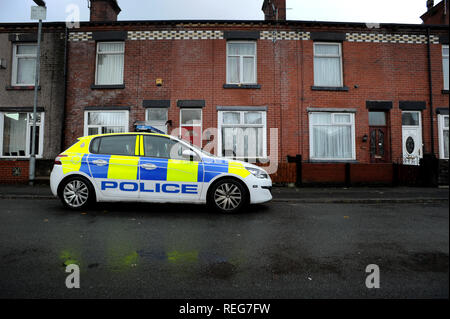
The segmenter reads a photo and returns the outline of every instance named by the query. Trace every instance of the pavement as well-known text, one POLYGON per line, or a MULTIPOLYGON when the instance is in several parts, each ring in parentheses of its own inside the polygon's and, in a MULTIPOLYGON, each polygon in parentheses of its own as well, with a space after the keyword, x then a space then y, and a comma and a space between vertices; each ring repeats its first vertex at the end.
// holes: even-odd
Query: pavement
MULTIPOLYGON (((449 198, 449 188, 400 187, 330 187, 273 187, 273 202, 319 203, 403 203, 421 203, 448 202, 449 198)), ((24 184, 0 184, 0 199, 54 199, 49 186, 44 184, 38 184, 31 186, 24 184)))

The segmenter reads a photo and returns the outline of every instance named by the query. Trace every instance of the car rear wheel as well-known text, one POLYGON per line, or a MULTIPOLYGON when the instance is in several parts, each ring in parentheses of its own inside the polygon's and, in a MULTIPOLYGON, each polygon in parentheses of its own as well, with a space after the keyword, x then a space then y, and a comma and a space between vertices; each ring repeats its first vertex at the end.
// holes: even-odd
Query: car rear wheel
POLYGON ((94 192, 91 185, 85 178, 78 176, 69 178, 63 182, 60 191, 60 198, 65 207, 75 210, 86 208, 92 201, 94 197, 94 192))
POLYGON ((218 211, 224 213, 235 213, 239 211, 247 204, 248 200, 248 196, 244 186, 238 181, 234 179, 222 179, 214 184, 210 192, 209 193, 208 204, 218 211))

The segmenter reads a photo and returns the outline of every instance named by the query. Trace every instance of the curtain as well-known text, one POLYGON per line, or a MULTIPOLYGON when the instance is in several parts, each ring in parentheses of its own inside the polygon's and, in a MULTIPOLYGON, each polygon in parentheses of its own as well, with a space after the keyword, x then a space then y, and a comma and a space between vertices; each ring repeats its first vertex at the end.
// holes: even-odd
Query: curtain
POLYGON ((331 159, 352 158, 352 150, 353 146, 352 135, 352 125, 344 125, 344 123, 351 124, 351 114, 334 114, 334 123, 333 120, 333 114, 324 112, 311 114, 310 118, 312 129, 312 151, 311 158, 324 159, 331 159))
POLYGON ((97 70, 97 84, 105 85, 112 84, 123 84, 123 71, 124 57, 123 53, 124 49, 124 43, 99 43, 98 61, 97 70))
POLYGON ((223 152, 225 156, 250 158, 262 157, 263 153, 263 129, 258 127, 249 127, 245 128, 239 127, 227 127, 222 129, 222 144, 223 152))
POLYGON ((35 82, 35 77, 36 59, 34 58, 18 58, 17 61, 17 78, 16 80, 17 84, 28 84, 33 85, 35 82))
POLYGON ((313 152, 312 157, 315 158, 337 159, 344 158, 352 158, 352 151, 351 128, 350 126, 313 126, 313 152))
POLYGON ((449 131, 448 129, 443 131, 444 147, 444 157, 447 158, 449 157, 449 131))
POLYGON ((253 57, 244 57, 243 60, 243 82, 246 83, 256 83, 255 76, 255 64, 254 62, 255 58, 253 57))
POLYGON ((239 83, 240 81, 240 77, 239 73, 240 67, 239 63, 240 59, 239 57, 228 57, 228 62, 227 66, 228 68, 227 72, 228 76, 228 83, 239 83))
POLYGON ((18 156, 20 151, 24 154, 26 147, 26 142, 27 120, 27 113, 5 113, 4 118, 3 145, 3 149, 4 155, 18 156), (11 154, 12 151, 16 154, 11 154))
POLYGON ((444 85, 444 89, 448 90, 449 88, 449 48, 447 47, 448 48, 443 48, 443 53, 442 51, 443 59, 443 69, 444 85))
POLYGON ((314 82, 316 86, 326 86, 337 87, 342 86, 341 79, 341 70, 340 63, 341 63, 338 45, 325 45, 315 44, 314 69, 314 82))

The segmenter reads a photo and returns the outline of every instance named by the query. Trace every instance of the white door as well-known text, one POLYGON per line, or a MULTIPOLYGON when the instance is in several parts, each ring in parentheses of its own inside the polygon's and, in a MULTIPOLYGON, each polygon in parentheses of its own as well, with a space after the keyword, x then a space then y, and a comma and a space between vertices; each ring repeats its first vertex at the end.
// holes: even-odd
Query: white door
POLYGON ((421 113, 418 111, 402 111, 402 134, 403 156, 403 164, 410 165, 419 165, 420 158, 422 158, 423 154, 421 118, 421 113))

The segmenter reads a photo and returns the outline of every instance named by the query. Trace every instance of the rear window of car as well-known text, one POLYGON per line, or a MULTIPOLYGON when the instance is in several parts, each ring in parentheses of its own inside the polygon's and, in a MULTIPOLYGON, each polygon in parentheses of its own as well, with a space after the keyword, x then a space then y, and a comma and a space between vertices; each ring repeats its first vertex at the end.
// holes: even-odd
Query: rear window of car
POLYGON ((120 135, 116 136, 112 136, 98 137, 93 140, 90 147, 90 152, 95 154, 118 155, 133 156, 135 155, 135 151, 136 135, 120 135))

